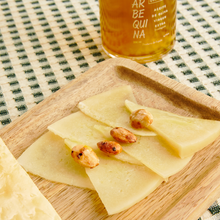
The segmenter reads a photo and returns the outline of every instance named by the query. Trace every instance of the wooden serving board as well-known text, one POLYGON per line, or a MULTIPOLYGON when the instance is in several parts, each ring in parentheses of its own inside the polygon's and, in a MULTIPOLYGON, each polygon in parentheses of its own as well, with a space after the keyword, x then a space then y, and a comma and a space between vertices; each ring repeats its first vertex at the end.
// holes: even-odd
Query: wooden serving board
MULTIPOLYGON (((0 135, 15 157, 18 158, 26 148, 30 145, 40 136, 47 131, 47 126, 63 117, 68 115, 76 110, 76 106, 78 102, 96 94, 103 92, 117 86, 124 84, 129 84, 133 89, 136 98, 139 104, 164 110, 186 116, 220 120, 220 102, 193 89, 185 86, 171 79, 130 60, 118 58, 120 59, 110 59, 99 64, 65 86, 58 91, 2 129, 0 131, 0 135)), ((197 219, 220 195, 220 148, 218 147, 220 139, 219 137, 214 143, 194 155, 187 167, 175 175, 171 177, 147 197, 129 209, 116 215, 109 216, 95 191, 88 190, 62 184, 51 182, 39 177, 29 174, 44 195, 52 204, 63 220, 92 220, 109 219, 143 220, 151 219, 168 220, 197 219)))

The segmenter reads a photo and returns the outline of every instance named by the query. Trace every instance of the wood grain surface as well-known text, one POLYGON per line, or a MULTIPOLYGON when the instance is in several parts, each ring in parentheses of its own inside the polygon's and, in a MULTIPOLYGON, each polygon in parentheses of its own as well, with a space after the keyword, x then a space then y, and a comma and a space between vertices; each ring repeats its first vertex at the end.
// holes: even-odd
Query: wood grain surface
MULTIPOLYGON (((0 130, 0 135, 15 157, 18 158, 26 148, 36 140, 40 136, 47 131, 47 126, 63 117, 68 115, 76 110, 76 106, 78 102, 87 98, 123 84, 129 84, 133 88, 134 94, 139 104, 172 112, 181 115, 186 116, 220 120, 220 102, 193 89, 183 85, 169 78, 149 69, 138 63, 125 59, 110 59, 99 64, 86 72, 37 105, 8 125, 0 130)), ((193 158, 187 166, 182 171, 171 177, 147 197, 129 209, 116 215, 109 216, 95 191, 88 190, 49 181, 31 174, 30 175, 33 180, 45 196, 52 204, 63 220, 97 220, 104 219, 149 220, 168 220, 197 219, 220 195, 220 150, 219 145, 220 137, 216 141, 199 152, 195 154, 193 158)))

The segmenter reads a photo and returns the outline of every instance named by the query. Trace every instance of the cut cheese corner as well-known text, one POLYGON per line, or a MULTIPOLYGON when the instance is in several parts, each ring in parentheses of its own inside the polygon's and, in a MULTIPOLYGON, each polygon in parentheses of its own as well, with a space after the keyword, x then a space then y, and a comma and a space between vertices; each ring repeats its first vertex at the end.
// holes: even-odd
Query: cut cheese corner
POLYGON ((75 186, 77 187, 86 188, 94 190, 93 186, 85 171, 85 168, 76 163, 71 156, 71 150, 65 144, 63 139, 49 131, 43 135, 38 139, 28 148, 24 152, 18 159, 18 162, 23 166, 26 171, 31 173, 42 177, 48 180, 75 186))
POLYGON ((164 179, 149 169, 145 166, 140 166, 131 164, 117 160, 115 160, 109 157, 100 157, 100 164, 94 169, 85 169, 92 182, 109 215, 112 215, 123 211, 129 208, 137 203, 146 197, 158 187, 164 180, 164 179))
POLYGON ((115 88, 106 92, 90 97, 85 100, 80 102, 77 107, 84 113, 89 116, 111 127, 123 127, 127 129, 133 133, 137 135, 146 136, 156 136, 155 132, 151 131, 148 129, 137 129, 133 128, 130 124, 130 120, 129 119, 130 115, 129 111, 125 108, 125 99, 129 100, 135 103, 136 100, 130 86, 122 86, 115 88))
POLYGON ((213 142, 220 134, 220 121, 196 118, 187 117, 164 111, 139 105, 126 99, 125 105, 130 112, 132 112, 138 109, 143 108, 149 111, 153 116, 153 123, 148 127, 155 132, 164 139, 175 152, 182 158, 190 157, 195 153, 202 149, 213 142))
POLYGON ((1 220, 17 219, 30 220, 28 219, 43 220, 61 220, 61 219, 51 204, 43 195, 39 190, 30 177, 20 165, 11 153, 1 138, 0 139, 0 168, 1 172, 0 179, 0 199, 1 203, 0 214, 1 220))

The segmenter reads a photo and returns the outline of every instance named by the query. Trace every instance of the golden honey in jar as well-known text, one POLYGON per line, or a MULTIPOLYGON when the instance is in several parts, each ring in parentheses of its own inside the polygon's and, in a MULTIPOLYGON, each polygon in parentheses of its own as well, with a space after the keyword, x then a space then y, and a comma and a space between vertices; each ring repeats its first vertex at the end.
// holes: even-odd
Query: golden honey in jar
POLYGON ((176 32, 176 0, 99 0, 102 44, 103 48, 108 55, 112 57, 122 57, 131 59, 141 63, 149 62, 158 60, 168 53, 174 47, 176 32))

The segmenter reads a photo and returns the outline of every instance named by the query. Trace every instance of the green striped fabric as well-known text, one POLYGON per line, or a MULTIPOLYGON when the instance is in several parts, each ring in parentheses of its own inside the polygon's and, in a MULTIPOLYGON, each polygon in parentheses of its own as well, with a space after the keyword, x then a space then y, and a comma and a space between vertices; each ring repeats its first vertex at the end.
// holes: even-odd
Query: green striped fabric
MULTIPOLYGON (((98 0, 0 0, 0 129, 8 124, 69 82, 73 80, 98 63, 108 59, 107 55, 103 51, 101 47, 99 15, 98 0)), ((177 0, 178 5, 177 16, 177 30, 176 43, 174 48, 169 54, 159 61, 148 63, 144 65, 167 76, 199 91, 220 100, 220 0, 177 0)), ((204 214, 200 219, 209 220, 220 219, 220 200, 217 200, 204 214)))

